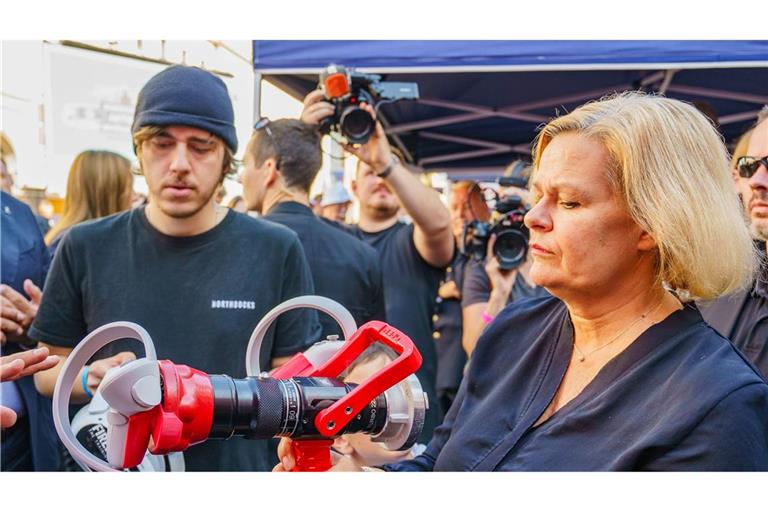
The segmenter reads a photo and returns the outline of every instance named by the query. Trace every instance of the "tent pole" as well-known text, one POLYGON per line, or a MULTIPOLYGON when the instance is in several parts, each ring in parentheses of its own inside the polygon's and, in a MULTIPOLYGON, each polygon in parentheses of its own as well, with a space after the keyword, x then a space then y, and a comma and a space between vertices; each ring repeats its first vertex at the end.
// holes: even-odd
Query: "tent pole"
POLYGON ((253 111, 253 125, 261 118, 261 89, 262 73, 254 71, 253 111))

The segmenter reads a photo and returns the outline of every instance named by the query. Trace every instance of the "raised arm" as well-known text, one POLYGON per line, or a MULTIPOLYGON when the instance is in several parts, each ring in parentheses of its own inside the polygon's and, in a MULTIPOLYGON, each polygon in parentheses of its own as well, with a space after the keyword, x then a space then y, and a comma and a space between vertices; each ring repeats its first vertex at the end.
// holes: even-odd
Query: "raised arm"
MULTIPOLYGON (((375 132, 366 144, 360 146, 346 145, 345 149, 370 166, 375 174, 387 182, 403 207, 414 223, 414 243, 421 257, 432 266, 443 267, 449 264, 453 256, 454 244, 451 228, 451 221, 449 212, 436 191, 425 185, 398 160, 393 154, 382 125, 377 120, 375 132)), ((374 109, 369 105, 363 103, 361 107, 375 117, 374 109)))

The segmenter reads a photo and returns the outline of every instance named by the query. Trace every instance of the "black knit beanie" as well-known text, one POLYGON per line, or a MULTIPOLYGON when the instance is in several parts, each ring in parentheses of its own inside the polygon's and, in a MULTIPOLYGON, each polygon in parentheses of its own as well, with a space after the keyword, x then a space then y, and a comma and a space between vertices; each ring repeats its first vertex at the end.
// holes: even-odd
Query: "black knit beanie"
POLYGON ((132 134, 136 133, 140 128, 151 125, 158 126, 179 125, 197 128, 208 131, 220 137, 233 153, 236 153, 238 144, 234 122, 233 108, 226 85, 220 78, 209 72, 196 67, 174 65, 153 76, 144 86, 139 94, 132 127, 132 134))

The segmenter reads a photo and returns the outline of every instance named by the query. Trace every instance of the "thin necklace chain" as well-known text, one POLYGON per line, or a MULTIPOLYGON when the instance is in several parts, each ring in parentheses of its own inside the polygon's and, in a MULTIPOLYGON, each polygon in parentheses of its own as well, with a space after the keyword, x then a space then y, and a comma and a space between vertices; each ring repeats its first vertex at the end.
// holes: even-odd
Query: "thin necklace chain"
POLYGON ((609 341, 587 353, 582 352, 574 340, 574 347, 578 353, 578 358, 579 362, 584 362, 587 357, 608 346, 613 343, 641 321, 656 311, 660 307, 663 302, 663 297, 655 306, 637 319, 625 329, 621 331, 609 341))

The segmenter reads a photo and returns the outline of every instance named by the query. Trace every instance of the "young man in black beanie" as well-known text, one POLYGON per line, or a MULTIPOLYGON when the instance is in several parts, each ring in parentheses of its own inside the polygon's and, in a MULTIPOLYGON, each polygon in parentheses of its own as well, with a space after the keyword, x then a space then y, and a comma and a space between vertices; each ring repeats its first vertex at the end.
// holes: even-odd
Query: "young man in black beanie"
MULTIPOLYGON (((149 189, 150 205, 74 227, 62 242, 45 286, 43 301, 29 335, 64 359, 86 334, 108 322, 132 321, 144 327, 155 341, 158 359, 166 359, 210 373, 244 377, 246 348, 252 329, 271 308, 290 298, 313 293, 311 277, 300 242, 291 230, 219 207, 215 201, 215 190, 230 170, 237 147, 233 110, 225 84, 217 76, 196 67, 172 66, 150 79, 139 94, 132 131, 135 150, 149 189)), ((269 470, 267 442, 234 439, 226 441, 210 441, 192 447, 184 453, 186 470, 269 470)), ((283 314, 262 348, 260 368, 275 366, 320 338, 316 312, 305 309, 283 314)), ((75 385, 72 400, 88 401, 108 369, 142 354, 131 341, 122 340, 106 347, 84 371, 82 388, 75 385)), ((41 393, 51 395, 62 364, 35 377, 36 384, 41 393)))

